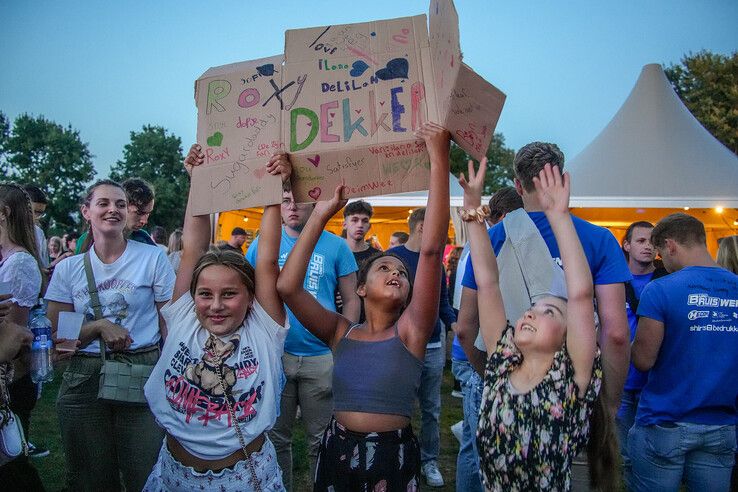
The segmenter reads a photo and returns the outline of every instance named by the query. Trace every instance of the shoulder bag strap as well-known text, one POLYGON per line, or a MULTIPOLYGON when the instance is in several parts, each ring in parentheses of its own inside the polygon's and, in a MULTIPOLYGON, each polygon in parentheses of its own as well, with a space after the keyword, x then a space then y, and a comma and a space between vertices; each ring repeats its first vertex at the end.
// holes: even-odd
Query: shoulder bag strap
MULTIPOLYGON (((92 268, 90 257, 90 249, 84 255, 84 266, 91 303, 96 320, 99 320, 103 318, 101 305, 92 268)), ((99 341, 101 357, 104 362, 105 359, 105 344, 101 336, 99 341)))

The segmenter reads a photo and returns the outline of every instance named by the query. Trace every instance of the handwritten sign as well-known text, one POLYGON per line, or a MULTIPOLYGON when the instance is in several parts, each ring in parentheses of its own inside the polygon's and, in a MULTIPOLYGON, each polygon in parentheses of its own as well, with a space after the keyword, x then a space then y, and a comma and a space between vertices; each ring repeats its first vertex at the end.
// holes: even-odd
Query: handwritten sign
POLYGON ((290 78, 305 76, 305 85, 301 96, 291 111, 283 113, 282 137, 294 163, 293 190, 296 200, 307 201, 329 198, 337 185, 344 180, 348 186, 349 198, 428 189, 429 158, 422 142, 415 141, 413 132, 426 121, 437 121, 449 130, 457 144, 473 157, 480 159, 486 154, 505 99, 505 95, 463 64, 459 43, 458 16, 451 0, 433 0, 430 6, 430 30, 424 15, 373 22, 319 27, 287 31, 284 72, 290 78))
POLYGON ((305 85, 297 104, 283 114, 282 138, 291 154, 294 167, 293 192, 297 200, 306 201, 329 198, 338 184, 344 179, 348 187, 348 196, 362 196, 395 193, 428 188, 429 160, 424 144, 416 141, 413 132, 429 119, 439 122, 433 91, 426 91, 424 80, 431 77, 430 50, 425 15, 383 21, 321 27, 287 31, 284 72, 287 78, 305 77, 305 85))
POLYGON ((455 142, 470 155, 478 160, 485 156, 505 101, 505 95, 477 74, 462 61, 459 39, 458 16, 452 0, 432 0, 430 11, 430 40, 433 63, 433 72, 439 112, 442 116, 442 125, 450 131, 455 142))
POLYGON ((452 0, 431 0, 429 30, 426 15, 363 23, 325 26, 286 31, 285 55, 209 69, 197 82, 198 140, 205 150, 207 163, 193 175, 193 185, 204 192, 195 197, 196 211, 204 213, 280 202, 279 179, 265 174, 264 165, 273 151, 282 148, 290 153, 293 165, 292 183, 295 200, 304 202, 330 198, 336 186, 345 180, 350 198, 428 189, 430 162, 423 142, 415 140, 414 131, 429 120, 443 124, 460 147, 479 160, 486 154, 506 96, 462 63, 457 15, 452 0))
POLYGON ((285 87, 282 83, 282 68, 283 56, 278 56, 211 68, 195 82, 195 98, 198 109, 198 122, 197 139, 205 155, 204 165, 194 168, 192 180, 193 193, 192 204, 195 215, 281 202, 281 178, 266 173, 266 164, 273 153, 281 148, 280 126, 282 112, 290 97, 295 98, 297 92, 292 85, 285 87))

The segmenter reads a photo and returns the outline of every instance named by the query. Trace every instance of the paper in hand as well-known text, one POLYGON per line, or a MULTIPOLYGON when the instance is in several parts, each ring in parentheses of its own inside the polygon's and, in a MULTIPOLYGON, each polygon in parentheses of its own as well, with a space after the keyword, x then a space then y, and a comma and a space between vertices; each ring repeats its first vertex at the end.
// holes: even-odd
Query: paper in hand
POLYGON ((68 312, 63 311, 59 313, 57 334, 56 335, 57 339, 64 339, 70 341, 57 344, 56 349, 60 351, 72 351, 76 350, 76 342, 79 336, 83 322, 85 317, 84 313, 68 312))

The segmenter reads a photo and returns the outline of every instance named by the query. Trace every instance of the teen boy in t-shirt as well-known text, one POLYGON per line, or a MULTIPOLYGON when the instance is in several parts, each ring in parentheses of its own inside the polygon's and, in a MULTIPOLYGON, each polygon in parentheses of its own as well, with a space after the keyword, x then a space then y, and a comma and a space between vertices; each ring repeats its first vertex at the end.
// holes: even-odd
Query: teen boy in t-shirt
POLYGON ((373 210, 370 204, 363 200, 360 200, 349 203, 344 209, 344 221, 343 226, 346 231, 346 236, 345 241, 349 248, 353 253, 359 269, 364 260, 379 252, 379 250, 369 245, 365 239, 365 237, 371 227, 370 220, 373 214, 373 210))
POLYGON ((736 445, 736 427, 738 391, 738 276, 718 266, 707 249, 705 229, 700 221, 684 213, 677 213, 662 219, 653 230, 651 240, 663 260, 664 266, 671 274, 650 283, 643 290, 637 313, 640 318, 632 350, 632 362, 637 369, 650 372, 640 398, 635 423, 628 435, 628 452, 632 465, 632 489, 638 491, 678 490, 683 479, 689 490, 728 490, 736 445))

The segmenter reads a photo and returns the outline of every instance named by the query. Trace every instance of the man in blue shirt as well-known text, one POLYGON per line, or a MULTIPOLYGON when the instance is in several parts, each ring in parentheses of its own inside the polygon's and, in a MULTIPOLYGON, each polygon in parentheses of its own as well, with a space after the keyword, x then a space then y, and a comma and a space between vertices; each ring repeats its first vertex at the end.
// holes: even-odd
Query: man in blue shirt
MULTIPOLYGON (((608 381, 607 403, 614 413, 620 405, 620 396, 627 373, 629 362, 629 333, 625 308, 625 292, 623 283, 632 278, 616 239, 608 230, 573 216, 574 225, 582 245, 592 273, 600 327, 600 344, 603 356, 605 376, 608 381)), ((522 197, 524 208, 541 234, 553 258, 560 263, 559 250, 550 226, 540 207, 533 181, 547 162, 563 171, 564 156, 555 144, 535 142, 520 148, 514 160, 516 190, 522 197)), ((479 373, 483 375, 486 359, 483 352, 471 350, 478 331, 476 285, 474 278, 473 264, 469 261, 462 283, 463 289, 458 325, 460 341, 471 363, 479 373)), ((495 254, 499 253, 506 237, 504 226, 500 223, 489 229, 489 234, 495 254)))
MULTIPOLYGON (((425 359, 418 394, 421 412, 420 446, 421 450, 421 473, 426 479, 427 484, 432 487, 443 487, 444 481, 437 464, 440 446, 440 435, 439 424, 441 401, 441 386, 445 361, 445 334, 441 321, 449 328, 456 323, 456 316, 449 303, 445 276, 443 273, 439 279, 441 286, 439 305, 439 314, 433 334, 427 345, 425 359)), ((407 242, 403 245, 387 250, 402 259, 407 266, 410 276, 414 280, 419 261, 425 208, 420 208, 413 211, 408 219, 410 234, 407 242)), ((413 287, 419 289, 424 287, 417 285, 413 287)))
MULTIPOLYGON (((280 412, 274 427, 269 435, 275 446, 278 461, 283 473, 283 481, 288 490, 292 490, 292 429, 295 423, 297 408, 299 404, 302 421, 306 428, 309 450, 311 476, 314 476, 315 467, 320 440, 333 412, 332 387, 333 358, 329 347, 308 331, 297 319, 291 311, 287 309, 290 328, 284 345, 283 365, 287 381, 281 397, 280 412)), ((356 290, 356 277, 357 265, 352 253, 342 238, 324 230, 311 257, 303 285, 323 306, 335 310, 335 291, 339 291, 343 301, 343 315, 352 320, 358 321, 360 303, 356 290)), ((285 190, 283 194, 281 209, 283 225, 279 259, 280 268, 284 265, 314 207, 311 203, 301 204, 295 203, 291 190, 285 190)), ((255 264, 258 245, 258 236, 247 251, 246 258, 251 264, 255 264)))
MULTIPOLYGON (((626 231, 623 241, 623 251, 627 259, 629 269, 633 276, 632 280, 625 283, 626 301, 626 310, 630 331, 630 341, 634 339, 638 323, 637 310, 643 288, 650 282, 667 274, 665 269, 655 267, 654 262, 656 252, 651 242, 651 233, 654 225, 646 221, 639 221, 631 224, 626 231)), ((631 363, 624 387, 621 404, 616 417, 625 477, 628 483, 630 474, 630 460, 627 454, 627 438, 629 430, 633 425, 641 391, 646 382, 648 372, 639 371, 631 363)))
POLYGON ((738 276, 718 266, 707 251, 705 229, 700 220, 683 213, 677 213, 662 219, 653 230, 651 240, 663 260, 664 266, 671 274, 650 283, 644 288, 638 307, 639 323, 632 349, 633 363, 637 369, 650 372, 640 397, 635 423, 628 435, 628 451, 632 464, 632 490, 653 492, 678 490, 683 479, 689 490, 728 490, 736 445, 736 430, 738 391, 738 276))

